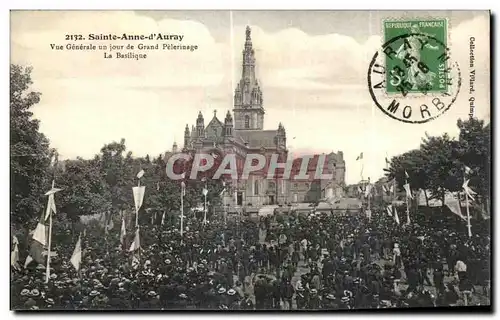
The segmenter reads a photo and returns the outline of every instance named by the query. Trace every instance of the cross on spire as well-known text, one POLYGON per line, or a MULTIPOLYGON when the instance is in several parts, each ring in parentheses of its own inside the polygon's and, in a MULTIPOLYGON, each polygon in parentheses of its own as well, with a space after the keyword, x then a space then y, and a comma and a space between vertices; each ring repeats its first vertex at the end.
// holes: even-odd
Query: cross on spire
POLYGON ((212 111, 214 112, 214 118, 216 118, 216 116, 217 110, 212 111))

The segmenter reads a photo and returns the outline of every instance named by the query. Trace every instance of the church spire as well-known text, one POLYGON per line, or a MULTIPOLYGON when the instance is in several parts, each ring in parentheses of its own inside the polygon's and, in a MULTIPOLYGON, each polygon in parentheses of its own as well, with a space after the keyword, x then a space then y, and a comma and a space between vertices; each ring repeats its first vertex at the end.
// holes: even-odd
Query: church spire
POLYGON ((247 47, 251 49, 252 48, 251 35, 251 29, 248 25, 246 28, 246 35, 245 48, 247 48, 247 47))
POLYGON ((261 90, 255 73, 256 65, 255 55, 251 35, 251 29, 248 25, 246 28, 244 48, 242 52, 242 71, 241 78, 235 89, 234 96, 234 126, 235 130, 263 130, 264 114, 262 91, 261 90))
POLYGON ((243 83, 248 83, 252 85, 256 82, 255 73, 255 59, 251 36, 251 30, 248 25, 246 28, 246 35, 245 46, 242 54, 243 56, 242 75, 242 79, 243 83))

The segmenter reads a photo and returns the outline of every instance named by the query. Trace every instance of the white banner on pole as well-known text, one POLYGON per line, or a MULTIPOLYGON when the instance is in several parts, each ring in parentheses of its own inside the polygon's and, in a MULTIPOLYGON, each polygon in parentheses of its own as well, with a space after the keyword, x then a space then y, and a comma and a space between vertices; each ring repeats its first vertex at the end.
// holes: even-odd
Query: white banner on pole
POLYGON ((141 170, 137 175, 138 180, 139 179, 142 178, 145 172, 143 171, 145 170, 141 170))
POLYGON ((142 205, 144 197, 145 191, 145 186, 139 186, 137 187, 133 187, 133 194, 136 212, 138 212, 142 205))

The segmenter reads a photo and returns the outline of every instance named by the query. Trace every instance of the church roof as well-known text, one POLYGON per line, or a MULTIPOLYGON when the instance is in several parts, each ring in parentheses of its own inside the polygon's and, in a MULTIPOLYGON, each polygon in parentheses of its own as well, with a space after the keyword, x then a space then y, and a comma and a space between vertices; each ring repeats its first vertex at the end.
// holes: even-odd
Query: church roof
POLYGON ((242 143, 248 143, 248 147, 253 148, 259 148, 263 147, 268 148, 276 148, 276 145, 274 141, 275 137, 277 133, 276 130, 235 130, 234 133, 236 139, 242 143))
POLYGON ((224 123, 219 120, 215 115, 207 126, 208 127, 212 127, 210 126, 216 125, 220 127, 224 127, 224 123))

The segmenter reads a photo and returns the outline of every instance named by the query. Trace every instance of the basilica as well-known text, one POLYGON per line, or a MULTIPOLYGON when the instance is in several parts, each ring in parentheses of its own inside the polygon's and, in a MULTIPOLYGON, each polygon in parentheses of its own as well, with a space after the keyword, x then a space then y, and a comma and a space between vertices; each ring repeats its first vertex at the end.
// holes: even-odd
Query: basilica
MULTIPOLYGON (((241 78, 235 89, 234 98, 233 112, 227 111, 223 120, 219 120, 216 110, 208 122, 200 111, 195 124, 191 128, 186 124, 182 151, 174 144, 172 152, 205 152, 225 154, 232 153, 236 155, 237 167, 242 167, 247 154, 262 154, 268 159, 274 154, 278 154, 281 159, 287 159, 288 152, 286 131, 284 125, 280 123, 273 129, 264 129, 265 112, 262 91, 256 76, 256 61, 251 36, 251 29, 246 27, 246 39, 242 55, 242 69, 241 78)), ((265 205, 279 204, 283 205, 300 202, 315 202, 324 198, 330 198, 341 195, 345 182, 345 162, 343 158, 343 152, 338 152, 324 155, 323 173, 332 175, 332 179, 327 181, 316 179, 314 175, 320 155, 311 155, 307 169, 310 179, 284 179, 278 175, 271 179, 267 179, 267 174, 263 171, 254 172, 245 180, 239 179, 232 181, 224 198, 225 204, 233 207, 244 206, 259 207, 265 205)), ((300 159, 297 159, 296 165, 300 167, 300 159)))

